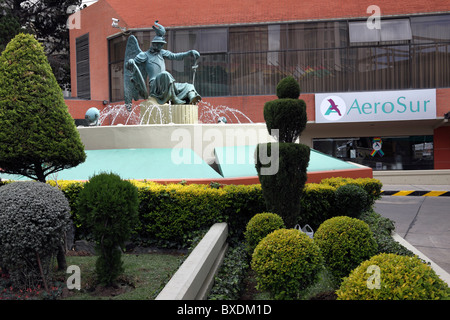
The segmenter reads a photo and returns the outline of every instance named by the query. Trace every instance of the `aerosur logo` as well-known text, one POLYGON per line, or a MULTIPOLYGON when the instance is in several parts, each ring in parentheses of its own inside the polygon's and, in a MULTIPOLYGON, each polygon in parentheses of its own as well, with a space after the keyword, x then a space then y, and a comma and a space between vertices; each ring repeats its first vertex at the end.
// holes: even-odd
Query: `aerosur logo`
POLYGON ((338 96, 329 96, 325 98, 324 98, 320 106, 321 113, 325 119, 329 120, 330 121, 335 121, 339 120, 346 114, 347 108, 345 103, 343 99, 338 96))

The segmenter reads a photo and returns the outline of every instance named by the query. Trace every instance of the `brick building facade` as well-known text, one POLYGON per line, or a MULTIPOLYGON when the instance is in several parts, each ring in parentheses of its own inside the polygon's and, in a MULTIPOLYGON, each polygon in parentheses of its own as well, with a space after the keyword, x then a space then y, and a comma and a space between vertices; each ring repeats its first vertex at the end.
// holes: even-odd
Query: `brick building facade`
MULTIPOLYGON (((73 118, 84 118, 85 111, 93 106, 102 109, 105 104, 121 103, 122 72, 124 44, 129 33, 134 34, 142 39, 142 49, 146 50, 152 37, 151 28, 156 19, 168 30, 169 50, 197 49, 203 55, 196 80, 204 100, 212 105, 225 105, 242 111, 254 122, 264 122, 262 111, 265 102, 275 98, 275 84, 283 75, 292 74, 298 78, 302 88, 301 98, 307 102, 308 125, 302 138, 306 144, 333 156, 371 166, 377 170, 404 169, 450 169, 450 128, 448 124, 450 89, 450 3, 440 0, 376 1, 381 13, 381 31, 378 39, 373 38, 376 32, 365 33, 361 28, 373 13, 367 10, 371 3, 367 1, 317 0, 299 1, 235 0, 217 1, 189 0, 156 2, 152 1, 99 0, 98 2, 71 16, 70 40, 72 97, 66 101, 73 118), (380 99, 389 99, 389 92, 394 91, 407 100, 410 90, 435 89, 434 117, 394 119, 376 118, 369 121, 340 121, 320 122, 316 118, 318 106, 317 95, 326 93, 333 97, 335 93, 382 92, 380 99), (366 156, 375 137, 382 137, 385 154, 384 158, 366 156), (119 19, 119 26, 126 29, 125 33, 111 25, 112 18, 119 19)), ((181 69, 179 78, 189 67, 173 64, 168 67, 174 73, 181 69)))

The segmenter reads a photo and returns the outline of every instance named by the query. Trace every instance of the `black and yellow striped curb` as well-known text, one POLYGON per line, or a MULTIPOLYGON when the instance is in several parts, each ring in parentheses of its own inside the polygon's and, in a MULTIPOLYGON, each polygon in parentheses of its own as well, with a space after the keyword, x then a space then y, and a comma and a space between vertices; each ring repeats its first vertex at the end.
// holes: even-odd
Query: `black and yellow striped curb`
POLYGON ((450 191, 431 191, 417 190, 419 191, 410 190, 392 191, 388 190, 386 191, 382 190, 380 195, 393 196, 425 196, 432 197, 445 196, 449 196, 450 198, 450 191))

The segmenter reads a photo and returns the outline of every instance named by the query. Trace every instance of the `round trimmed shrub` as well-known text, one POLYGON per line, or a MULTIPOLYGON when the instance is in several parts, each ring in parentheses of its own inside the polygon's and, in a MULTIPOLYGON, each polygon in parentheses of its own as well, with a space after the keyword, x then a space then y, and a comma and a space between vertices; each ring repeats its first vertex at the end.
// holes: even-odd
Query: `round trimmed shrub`
POLYGON ((337 300, 425 300, 448 299, 450 293, 448 285, 438 277, 434 270, 428 265, 424 263, 416 256, 405 256, 384 253, 375 256, 368 260, 362 263, 345 278, 337 292, 337 300))
POLYGON ((369 198, 367 193, 364 189, 359 186, 351 184, 341 186, 336 189, 336 205, 337 215, 343 215, 355 218, 359 218, 362 213, 369 208, 369 198))
POLYGON ((300 95, 300 88, 299 84, 292 76, 288 76, 280 81, 277 85, 276 90, 276 94, 279 99, 289 98, 292 99, 297 99, 300 95))
POLYGON ((346 276, 363 261, 368 259, 377 253, 377 244, 369 227, 366 223, 358 219, 345 216, 338 216, 327 220, 322 223, 314 235, 314 241, 319 247, 324 258, 326 265, 334 276, 338 279, 346 276))
POLYGON ((46 278, 51 272, 50 264, 52 259, 57 253, 64 240, 64 234, 70 226, 70 206, 64 194, 57 188, 41 182, 28 181, 10 183, 0 187, 0 265, 8 270, 11 280, 15 288, 35 287, 43 281, 38 264, 38 258, 46 278))
POLYGON ((81 222, 91 230, 92 234, 96 241, 99 255, 96 262, 96 272, 99 282, 106 285, 111 285, 123 271, 121 256, 121 248, 130 237, 133 229, 138 221, 138 194, 137 189, 131 182, 121 179, 119 175, 112 173, 101 173, 94 176, 85 185, 79 196, 77 206, 81 222))
POLYGON ((247 224, 244 234, 247 246, 247 249, 250 254, 252 254, 255 248, 260 241, 270 233, 274 231, 285 227, 283 220, 279 215, 272 213, 265 212, 254 215, 247 224))
POLYGON ((258 289, 269 291, 272 297, 276 299, 293 299, 297 298, 299 293, 317 280, 319 271, 322 269, 322 257, 319 249, 312 240, 305 234, 295 229, 280 229, 271 233, 261 240, 254 250, 251 263, 251 268, 256 272, 257 286, 258 289))

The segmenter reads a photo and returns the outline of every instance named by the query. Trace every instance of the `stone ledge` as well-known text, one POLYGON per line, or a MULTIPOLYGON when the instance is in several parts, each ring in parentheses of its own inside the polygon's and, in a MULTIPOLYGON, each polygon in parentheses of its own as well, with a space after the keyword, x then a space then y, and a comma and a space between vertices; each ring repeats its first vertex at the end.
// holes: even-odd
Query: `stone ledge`
POLYGON ((215 275, 222 262, 228 246, 226 241, 228 236, 228 227, 226 223, 216 223, 210 229, 166 285, 156 298, 156 300, 205 300, 212 286, 215 275))
POLYGON ((450 169, 444 169, 440 170, 391 170, 381 171, 373 170, 373 178, 380 180, 384 185, 447 185, 450 178, 450 169))

